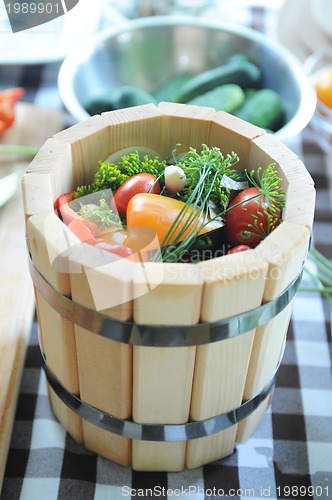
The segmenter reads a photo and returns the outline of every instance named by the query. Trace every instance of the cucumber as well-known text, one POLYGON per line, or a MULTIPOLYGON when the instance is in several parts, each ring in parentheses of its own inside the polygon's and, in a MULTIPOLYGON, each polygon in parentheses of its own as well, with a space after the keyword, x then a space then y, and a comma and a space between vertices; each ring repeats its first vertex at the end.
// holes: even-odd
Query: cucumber
POLYGON ((249 58, 247 54, 241 53, 234 53, 228 58, 226 62, 228 63, 235 62, 240 62, 249 61, 249 58))
POLYGON ((211 107, 218 111, 222 110, 230 113, 237 108, 241 106, 245 99, 245 94, 243 90, 239 85, 235 84, 226 84, 215 88, 209 91, 198 96, 187 102, 188 104, 211 107))
POLYGON ((192 77, 192 75, 183 73, 184 74, 179 74, 174 76, 170 78, 159 87, 153 94, 155 99, 159 102, 174 102, 179 88, 188 82, 192 77))
POLYGON ((251 87, 257 87, 260 85, 261 75, 260 69, 255 65, 248 61, 234 61, 219 67, 213 68, 197 75, 192 77, 189 81, 180 88, 179 91, 175 97, 177 102, 186 103, 198 95, 209 91, 216 87, 224 84, 233 83, 240 85, 242 88, 251 87))
POLYGON ((138 87, 128 85, 120 87, 114 90, 110 96, 110 102, 113 110, 119 109, 152 103, 157 105, 157 101, 151 94, 144 90, 138 87))
POLYGON ((234 115, 250 123, 262 128, 276 131, 282 124, 284 116, 283 104, 281 98, 274 90, 265 88, 258 91, 253 95, 244 101, 243 105, 233 112, 234 115))
POLYGON ((84 106, 90 115, 98 114, 102 112, 119 109, 151 103, 157 105, 157 101, 151 94, 140 88, 135 86, 131 86, 123 86, 110 90, 99 96, 94 100, 88 103, 84 106))
POLYGON ((258 89, 252 88, 248 88, 244 90, 245 94, 245 99, 248 100, 248 99, 253 97, 258 91, 258 89))

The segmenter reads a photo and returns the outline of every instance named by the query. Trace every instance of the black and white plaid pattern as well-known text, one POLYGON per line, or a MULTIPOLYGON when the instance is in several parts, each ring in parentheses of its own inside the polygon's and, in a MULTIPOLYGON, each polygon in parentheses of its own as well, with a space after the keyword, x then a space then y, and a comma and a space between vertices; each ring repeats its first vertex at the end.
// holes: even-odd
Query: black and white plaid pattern
MULTIPOLYGON (((247 443, 240 445, 230 457, 197 469, 176 473, 137 472, 116 465, 86 450, 67 435, 52 413, 47 395, 45 377, 42 371, 38 345, 37 322, 34 323, 28 348, 12 438, 1 496, 1 500, 42 500, 69 499, 96 500, 134 498, 188 498, 195 500, 230 498, 239 499, 323 499, 332 498, 332 388, 331 365, 331 306, 319 294, 299 292, 296 298, 285 352, 271 405, 259 427, 247 443)), ((317 203, 313 237, 316 248, 332 260, 332 157, 328 157, 315 142, 313 133, 308 126, 294 146, 315 180, 317 191, 317 203)), ((42 105, 57 107, 61 105, 55 84, 58 68, 57 64, 40 66, 18 67, 0 67, 0 78, 3 85, 24 85, 27 89, 26 100, 42 105)), ((273 25, 273 11, 256 8, 243 12, 243 22, 265 32, 273 25)), ((303 282, 309 281, 305 275, 303 282)))

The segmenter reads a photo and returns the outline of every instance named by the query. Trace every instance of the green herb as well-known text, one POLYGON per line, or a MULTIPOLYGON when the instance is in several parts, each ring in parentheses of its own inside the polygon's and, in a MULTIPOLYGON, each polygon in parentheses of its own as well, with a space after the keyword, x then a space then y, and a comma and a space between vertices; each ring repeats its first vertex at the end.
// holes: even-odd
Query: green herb
POLYGON ((95 175, 94 183, 88 185, 84 185, 77 188, 73 195, 73 198, 77 198, 89 195, 96 192, 108 189, 112 190, 114 192, 129 176, 120 171, 118 167, 114 164, 100 161, 98 164, 98 169, 95 175))
POLYGON ((142 159, 137 151, 136 151, 128 155, 123 156, 118 164, 119 170, 124 174, 129 177, 141 173, 148 173, 158 178, 163 175, 166 165, 166 160, 160 161, 157 155, 155 158, 150 158, 149 155, 145 155, 142 159))
MULTIPOLYGON (((207 146, 203 146, 203 154, 199 155, 196 151, 191 149, 189 157, 195 179, 195 183, 189 193, 183 208, 173 223, 161 244, 161 251, 160 255, 163 261, 178 262, 190 251, 203 228, 214 220, 223 219, 227 212, 240 204, 225 208, 224 204, 212 218, 208 219, 209 205, 215 191, 217 179, 220 187, 219 177, 221 170, 225 175, 225 170, 230 169, 238 159, 235 153, 224 158, 216 151, 208 150, 207 146), (196 222, 189 233, 183 241, 179 241, 183 235, 188 229, 193 221, 196 222), (214 158, 222 159, 224 160, 218 165, 214 158), (211 162, 203 162, 202 158, 210 158, 211 162), (178 230, 179 226, 185 220, 181 230, 178 230), (198 211, 192 211, 191 206, 195 207, 198 211), (197 160, 198 169, 196 168, 195 160, 197 160), (173 244, 168 246, 172 239, 173 244), (174 234, 178 235, 173 239, 174 234)), ((272 206, 271 213, 266 213, 268 220, 268 232, 272 231, 280 221, 280 210, 284 203, 284 193, 278 185, 280 181, 273 163, 262 174, 262 167, 256 171, 252 170, 248 175, 249 181, 259 189, 260 194, 252 197, 253 200, 262 194, 272 206)), ((252 225, 249 225, 249 231, 264 233, 257 216, 253 215, 254 220, 252 225)), ((180 166, 185 170, 186 162, 180 166)), ((233 173, 227 172, 229 178, 233 173)), ((261 234, 262 239, 267 234, 261 234)), ((224 194, 228 195, 228 188, 224 194)), ((236 172, 233 177, 236 178, 236 172)))
POLYGON ((166 166, 166 161, 160 161, 157 156, 155 158, 151 158, 147 155, 140 159, 139 153, 136 151, 128 155, 123 156, 117 164, 100 161, 98 164, 98 169, 95 175, 94 181, 92 184, 80 186, 76 189, 73 195, 73 198, 77 198, 91 194, 103 190, 109 189, 115 192, 118 187, 126 180, 130 177, 139 173, 149 173, 153 175, 157 178, 161 177, 166 166))
POLYGON ((164 262, 179 262, 185 254, 189 251, 199 235, 201 231, 210 221, 208 218, 208 209, 210 196, 218 174, 213 165, 205 164, 200 166, 197 182, 181 210, 169 229, 165 237, 161 243, 160 252, 157 256, 157 260, 161 260, 164 262), (181 241, 181 239, 191 225, 193 225, 186 237, 181 241), (184 220, 184 224, 179 231, 179 226, 184 220), (169 244, 172 240, 172 245, 169 244))
POLYGON ((124 228, 118 215, 111 210, 107 202, 104 198, 101 198, 99 202, 99 206, 91 204, 82 205, 78 213, 83 219, 91 221, 95 223, 98 227, 102 228, 106 228, 110 226, 118 227, 119 228, 124 228))
POLYGON ((268 206, 266 209, 263 203, 257 214, 251 213, 253 221, 252 224, 248 224, 248 230, 242 232, 247 234, 248 237, 255 235, 259 236, 262 240, 268 236, 281 222, 281 210, 285 203, 285 193, 279 185, 281 179, 277 174, 274 163, 271 163, 263 172, 261 167, 246 173, 250 184, 258 189, 260 193, 266 200, 268 206), (266 224, 263 223, 265 217, 266 224))
MULTIPOLYGON (((204 188, 201 196, 209 194, 210 201, 223 208, 232 189, 223 186, 222 180, 223 176, 234 178, 236 177, 236 173, 233 167, 239 160, 237 154, 233 152, 225 157, 223 155, 218 147, 207 148, 209 147, 203 143, 201 152, 199 154, 194 148, 190 148, 189 151, 178 158, 175 149, 172 153, 176 164, 182 168, 186 176, 186 185, 183 190, 176 196, 183 201, 188 201, 195 190, 197 183, 201 181, 201 169, 209 165, 209 169, 204 173, 204 188)), ((199 204, 200 200, 196 203, 199 204)))
POLYGON ((300 291, 309 292, 315 292, 322 293, 325 298, 332 304, 332 262, 329 260, 321 253, 313 247, 308 251, 308 261, 310 261, 316 266, 317 270, 316 272, 312 271, 307 265, 303 268, 315 285, 314 287, 301 287, 300 291))
POLYGON ((277 174, 274 163, 271 163, 262 173, 262 169, 260 166, 256 171, 254 170, 247 172, 246 170, 246 174, 250 183, 254 186, 258 188, 260 192, 268 202, 269 208, 272 215, 277 215, 280 213, 280 209, 285 206, 285 193, 279 185, 281 181, 281 179, 277 174))

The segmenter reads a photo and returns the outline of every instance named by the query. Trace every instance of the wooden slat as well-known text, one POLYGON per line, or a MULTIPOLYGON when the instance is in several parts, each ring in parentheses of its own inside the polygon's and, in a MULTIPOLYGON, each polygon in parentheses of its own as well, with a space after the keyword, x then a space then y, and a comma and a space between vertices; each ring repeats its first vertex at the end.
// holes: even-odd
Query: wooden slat
POLYGON ((164 154, 163 150, 165 146, 160 139, 161 129, 161 113, 154 104, 148 104, 130 108, 102 113, 102 117, 107 121, 111 128, 111 131, 108 144, 108 155, 125 148, 138 145, 156 150, 163 156, 164 154))
POLYGON ((73 177, 71 167, 71 154, 70 145, 58 140, 51 138, 45 142, 31 163, 22 180, 22 188, 25 214, 27 219, 30 215, 51 212, 53 209, 53 203, 60 194, 70 191, 73 187, 73 177))
POLYGON ((172 103, 161 102, 158 107, 162 114, 162 122, 161 139, 160 141, 163 146, 162 155, 172 160, 172 152, 176 146, 178 153, 187 152, 191 146, 200 152, 202 144, 208 144, 210 134, 211 120, 215 115, 215 111, 213 108, 172 103))
MULTIPOLYGON (((243 335, 209 345, 198 346, 197 350, 190 416, 192 420, 202 420, 236 408, 241 404, 254 335, 255 331, 249 331, 243 335)), ((201 313, 201 321, 213 322, 235 315, 261 305, 267 269, 267 263, 252 251, 229 255, 199 264, 204 282, 204 290, 201 313)), ((235 443, 236 425, 226 430, 205 438, 189 441, 187 447, 186 466, 191 469, 228 455, 233 451, 235 443)))
MULTIPOLYGON (((195 355, 195 347, 144 347, 134 346, 133 371, 133 420, 140 423, 161 423, 166 424, 185 423, 188 419, 195 355)), ((202 284, 198 267, 184 264, 168 264, 146 263, 143 269, 139 269, 134 279, 134 320, 138 323, 157 325, 163 324, 186 325, 198 323, 201 304, 202 284)), ((186 442, 155 442, 134 440, 132 465, 135 470, 161 470, 178 471, 184 468, 186 442)))
MULTIPOLYGON (((284 290, 300 271, 306 256, 314 214, 315 191, 312 178, 295 153, 270 134, 253 139, 249 160, 251 165, 257 167, 274 163, 282 180, 281 185, 286 195, 286 204, 282 214, 284 222, 271 233, 256 249, 259 255, 269 263, 269 270, 264 293, 264 301, 271 300, 284 290)), ((286 336, 292 308, 292 303, 287 308, 275 318, 257 330, 250 363, 244 395, 245 399, 252 397, 260 391, 273 375, 280 359, 286 336)), ((264 414, 264 410, 268 402, 267 401, 249 417, 239 424, 237 441, 245 441, 252 433, 259 423, 264 414)))
POLYGON ((257 168, 271 163, 275 163, 277 172, 281 180, 280 186, 285 193, 286 206, 283 211, 283 219, 305 226, 311 231, 314 217, 315 195, 314 182, 310 174, 296 154, 283 144, 279 142, 275 136, 268 134, 252 141, 252 145, 249 158, 251 168, 257 168))
MULTIPOLYGON (((75 324, 75 336, 77 352, 80 393, 82 400, 95 407, 119 418, 127 419, 131 417, 132 383, 132 346, 101 337, 75 324)), ((132 273, 136 264, 126 259, 119 259, 112 254, 100 250, 90 245, 80 244, 69 256, 71 291, 73 300, 91 309, 100 310, 104 314, 123 321, 130 320, 132 316, 132 273)), ((124 466, 129 466, 131 459, 131 443, 129 439, 123 438, 110 433, 90 423, 83 421, 84 444, 91 450, 124 466)))
POLYGON ((109 125, 106 119, 98 115, 64 130, 54 135, 54 139, 60 142, 70 145, 71 151, 71 165, 67 174, 62 167, 62 175, 69 175, 72 180, 72 189, 79 185, 92 182, 100 160, 104 160, 109 155, 110 141, 110 130, 109 125))
MULTIPOLYGON (((75 246, 79 241, 76 237, 61 221, 52 211, 48 214, 32 215, 27 222, 27 234, 32 260, 39 271, 54 288, 64 295, 70 296, 70 283, 68 273, 68 265, 64 257, 60 262, 59 257, 68 251, 68 245, 75 246)), ((43 350, 48 364, 63 385, 72 393, 79 395, 79 386, 74 327, 71 321, 63 317, 44 299, 36 289, 35 293, 38 319, 43 350)), ((54 413, 62 424, 79 443, 83 440, 81 419, 64 405, 52 391, 51 398, 54 413)))
POLYGON ((316 191, 313 185, 296 185, 292 184, 287 190, 286 195, 286 205, 283 211, 283 219, 307 227, 311 232, 313 227, 316 196, 316 191))
POLYGON ((235 168, 239 170, 249 169, 253 168, 249 161, 249 158, 252 146, 252 141, 259 136, 266 134, 265 130, 248 123, 239 118, 222 111, 218 111, 215 115, 212 120, 209 141, 209 145, 218 146, 221 150, 225 157, 232 152, 236 152, 239 158, 239 162, 236 164, 235 168))
MULTIPOLYGON (((265 302, 273 299, 285 289, 299 273, 305 259, 308 248, 310 232, 307 227, 285 221, 280 225, 255 249, 257 253, 268 262, 269 267, 263 299, 265 302)), ((286 336, 292 307, 291 302, 283 312, 263 326, 257 329, 252 352, 244 394, 244 400, 256 395, 272 377, 278 365, 286 336)), ((237 442, 245 441, 253 432, 262 418, 262 410, 260 409, 239 424, 237 442)))

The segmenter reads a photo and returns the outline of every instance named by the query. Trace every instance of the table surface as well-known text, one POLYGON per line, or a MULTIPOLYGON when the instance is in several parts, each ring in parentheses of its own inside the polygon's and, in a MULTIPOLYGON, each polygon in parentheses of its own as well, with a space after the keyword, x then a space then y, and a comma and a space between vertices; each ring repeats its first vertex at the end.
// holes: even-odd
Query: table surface
MULTIPOLYGON (((14 425, 1 496, 1 500, 88 499, 161 498, 183 497, 198 500, 228 497, 237 499, 256 498, 282 499, 287 498, 332 498, 332 408, 331 345, 331 306, 319 294, 299 291, 296 297, 284 356, 271 405, 258 429, 246 443, 238 446, 230 457, 197 469, 174 473, 153 473, 137 472, 116 465, 84 449, 68 436, 53 415, 48 401, 45 378, 41 365, 38 343, 38 326, 34 320, 27 351, 14 425)), ((332 158, 321 149, 309 125, 290 145, 304 162, 314 179, 317 191, 317 198, 313 238, 316 248, 332 260, 332 158)), ((9 85, 22 85, 27 89, 25 100, 44 106, 61 107, 56 82, 59 64, 0 67, 0 80, 9 85)), ((245 10, 242 19, 244 23, 263 32, 273 12, 258 6, 245 10)), ((70 125, 73 119, 67 115, 67 121, 70 125)))

